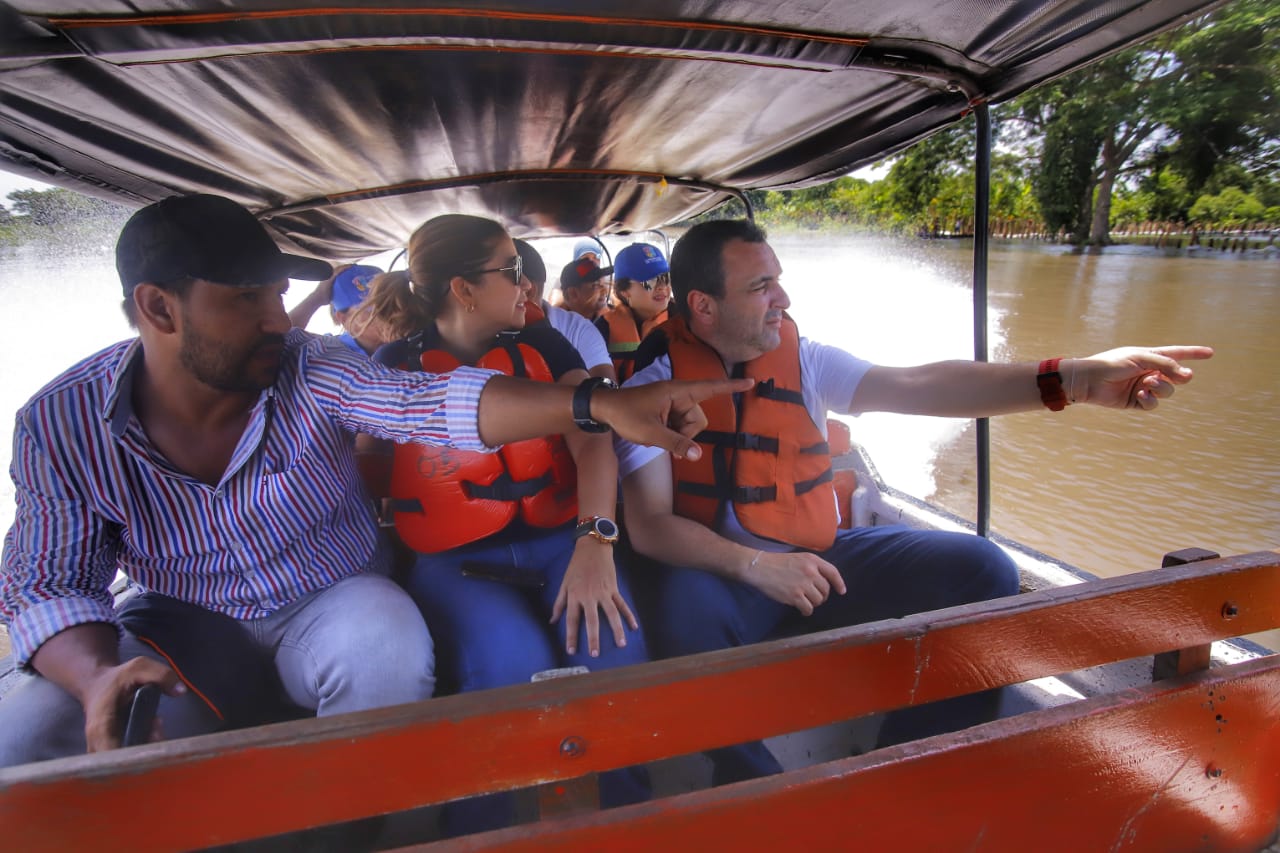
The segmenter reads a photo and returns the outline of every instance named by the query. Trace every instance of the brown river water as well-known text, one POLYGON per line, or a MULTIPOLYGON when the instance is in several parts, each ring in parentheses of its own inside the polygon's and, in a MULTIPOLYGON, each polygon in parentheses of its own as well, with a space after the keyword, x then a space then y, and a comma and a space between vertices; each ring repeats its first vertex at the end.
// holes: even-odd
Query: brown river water
MULTIPOLYGON (((1109 249, 1101 254, 1080 254, 1046 244, 996 245, 991 252, 989 333, 992 360, 1026 360, 1090 354, 1123 344, 1207 344, 1216 348, 1214 359, 1194 364, 1196 379, 1152 413, 1119 412, 1080 406, 993 419, 993 529, 1095 574, 1110 575, 1155 568, 1165 552, 1195 545, 1225 554, 1280 548, 1280 345, 1280 255, 1162 255, 1150 250, 1109 249)), ((958 241, 894 241, 847 234, 778 234, 773 238, 801 332, 882 364, 904 364, 972 356, 970 308, 971 244, 958 241)), ((8 470, 13 413, 34 391, 71 362, 129 334, 121 314, 108 234, 85 246, 0 248, 0 286, 11 322, 0 344, 0 465, 8 470)), ((852 420, 855 437, 867 446, 886 481, 970 519, 975 515, 973 429, 970 423, 918 417, 871 415, 852 420)), ((541 243, 550 270, 567 262, 571 239, 541 243)), ((0 479, 0 529, 7 529, 14 513, 12 483, 0 479)), ((296 282, 290 301, 300 299, 310 286, 296 282)), ((322 316, 311 324, 315 331, 330 331, 322 316)), ((1280 631, 1265 639, 1280 647, 1280 631)))
MULTIPOLYGON (((1196 377, 1152 413, 1116 411, 1084 406, 999 417, 992 420, 992 529, 1097 575, 1109 576, 1158 567, 1165 552, 1195 546, 1227 554, 1280 548, 1280 342, 1280 254, 1164 256, 1154 251, 1116 247, 1099 254, 1078 254, 1058 245, 994 245, 989 270, 991 360, 1022 361, 1096 353, 1119 345, 1205 344, 1216 348, 1213 359, 1192 364, 1196 377)), ((972 354, 969 296, 971 242, 902 244, 896 251, 900 277, 887 271, 874 287, 903 290, 897 298, 873 296, 876 316, 852 322, 848 348, 862 356, 896 365, 972 354), (927 350, 921 358, 906 354, 916 344, 927 350), (954 328, 943 332, 942 318, 950 319, 954 328)), ((951 423, 951 430, 927 437, 927 481, 901 486, 970 520, 976 516, 974 427, 951 423)), ((866 440, 876 461, 921 453, 910 421, 945 421, 884 415, 896 425, 866 440)), ((830 325, 831 300, 808 316, 806 285, 784 274, 798 321, 830 325)), ((784 268, 792 241, 801 260, 810 253, 812 237, 777 240, 784 268)), ((852 257, 834 282, 826 272, 824 285, 847 286, 861 278, 852 257)), ((852 298, 835 306, 844 323, 857 308, 852 298)), ((1280 648, 1279 631, 1261 637, 1270 647, 1280 648)))

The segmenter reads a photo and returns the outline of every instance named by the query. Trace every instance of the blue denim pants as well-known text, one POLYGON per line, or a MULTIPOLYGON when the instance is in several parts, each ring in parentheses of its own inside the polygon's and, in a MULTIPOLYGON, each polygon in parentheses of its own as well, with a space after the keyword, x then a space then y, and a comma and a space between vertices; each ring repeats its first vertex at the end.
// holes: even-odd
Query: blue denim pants
MULTIPOLYGON (((527 683, 537 671, 582 665, 595 672, 649 660, 643 633, 627 628, 627 646, 616 647, 611 629, 602 617, 599 658, 589 657, 584 628, 580 628, 576 654, 565 652, 565 617, 550 625, 550 615, 574 550, 573 524, 552 530, 510 527, 497 536, 443 553, 420 555, 404 584, 421 609, 436 641, 436 657, 442 688, 462 692, 527 683)), ((458 835, 509 825, 515 818, 515 798, 509 794, 496 794, 450 804, 441 815, 445 834, 458 835)), ((647 800, 650 794, 647 772, 642 766, 601 773, 600 782, 601 806, 609 807, 647 800)), ((620 593, 634 612, 635 608, 623 566, 617 567, 620 593)))
MULTIPOLYGON (((649 637, 662 656, 684 655, 734 647, 782 636, 831 629, 1011 595, 1018 593, 1018 573, 1010 557, 990 541, 970 534, 916 530, 901 525, 840 530, 832 547, 819 555, 839 569, 848 589, 846 596, 833 594, 808 617, 766 596, 754 587, 704 571, 680 567, 657 568, 659 618, 649 620, 649 637)), ((995 717, 1001 691, 993 690, 888 714, 879 735, 879 747, 975 725, 995 717)), ((781 766, 761 742, 709 751, 714 766, 713 783, 720 784, 781 772, 781 766)))
MULTIPOLYGON (((399 586, 381 575, 356 574, 302 598, 265 618, 241 621, 159 594, 141 593, 122 604, 118 614, 126 630, 120 649, 121 661, 143 655, 166 663, 178 671, 190 688, 182 697, 162 696, 157 713, 167 740, 269 722, 292 704, 325 716, 430 698, 434 685, 431 637, 416 606, 399 586)), ((77 700, 54 683, 32 674, 0 701, 0 767, 78 754, 85 751, 84 714, 77 700)))

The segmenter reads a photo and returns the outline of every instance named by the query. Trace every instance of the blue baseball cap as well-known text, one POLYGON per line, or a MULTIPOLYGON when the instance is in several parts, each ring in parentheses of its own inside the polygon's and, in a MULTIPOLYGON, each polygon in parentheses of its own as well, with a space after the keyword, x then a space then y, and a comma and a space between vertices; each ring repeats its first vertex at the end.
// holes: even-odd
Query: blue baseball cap
POLYGON ((656 246, 645 243, 635 243, 624 248, 617 254, 614 264, 615 279, 627 279, 640 282, 650 280, 669 272, 670 267, 667 260, 656 246))
POLYGON ((599 258, 604 258, 604 251, 602 246, 598 241, 593 238, 585 238, 575 243, 573 249, 573 260, 578 260, 585 254, 590 253, 594 254, 599 258))
POLYGON ((356 264, 346 268, 337 274, 334 279, 330 304, 335 311, 346 311, 363 301, 368 292, 369 286, 373 278, 384 272, 376 266, 356 264))

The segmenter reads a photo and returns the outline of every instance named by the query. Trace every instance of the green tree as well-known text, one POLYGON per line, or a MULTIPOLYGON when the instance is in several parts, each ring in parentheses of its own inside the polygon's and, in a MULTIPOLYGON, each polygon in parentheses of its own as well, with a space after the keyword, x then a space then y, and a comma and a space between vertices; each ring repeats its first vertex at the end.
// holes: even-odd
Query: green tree
POLYGON ((1186 221, 1187 213, 1195 197, 1190 188, 1187 178, 1181 173, 1166 165, 1154 170, 1144 177, 1140 184, 1141 196, 1146 199, 1147 219, 1154 221, 1186 221))
POLYGON ((48 227, 72 223, 107 216, 116 216, 128 212, 126 208, 114 203, 84 195, 63 188, 54 188, 47 190, 34 190, 28 189, 12 191, 8 196, 16 214, 27 219, 31 224, 48 227))
POLYGON ((1074 242, 1082 242, 1087 236, 1093 195, 1096 184, 1095 164, 1102 146, 1104 118, 1094 114, 1086 104, 1076 98, 1065 84, 1055 84, 1024 98, 1019 108, 1019 118, 1030 126, 1032 135, 1039 133, 1041 140, 1039 166, 1031 180, 1033 193, 1048 231, 1069 233, 1074 242))
POLYGON ((1216 195, 1204 195, 1199 197, 1191 208, 1189 217, 1194 221, 1207 225, 1231 228, 1238 228, 1258 222, 1266 217, 1266 207, 1254 196, 1235 186, 1228 186, 1216 195))
POLYGON ((1280 5, 1273 0, 1238 0, 1184 27, 1086 68, 1053 85, 1040 88, 1019 99, 1016 116, 1039 142, 1040 169, 1033 183, 1047 225, 1069 230, 1077 242, 1105 243, 1109 240, 1110 210, 1114 190, 1127 174, 1159 165, 1182 173, 1188 180, 1187 200, 1196 196, 1212 171, 1196 165, 1228 158, 1247 159, 1255 169, 1264 167, 1276 151, 1277 97, 1280 88, 1280 5), (1225 120, 1218 115, 1218 103, 1229 104, 1225 120))
POLYGON ((916 143, 895 161, 888 174, 889 200, 896 212, 911 220, 922 220, 941 213, 935 209, 946 178, 962 173, 971 166, 974 154, 973 120, 969 119, 916 143))
MULTIPOLYGON (((1179 63, 1176 92, 1171 98, 1176 108, 1169 111, 1166 122, 1176 140, 1169 146, 1170 163, 1187 178, 1192 196, 1200 194, 1225 159, 1238 164, 1253 175, 1276 173, 1277 140, 1280 136, 1280 4, 1272 0, 1236 0, 1211 17, 1174 32, 1170 38, 1179 63)), ((1245 182, 1232 182, 1246 189, 1245 182)))

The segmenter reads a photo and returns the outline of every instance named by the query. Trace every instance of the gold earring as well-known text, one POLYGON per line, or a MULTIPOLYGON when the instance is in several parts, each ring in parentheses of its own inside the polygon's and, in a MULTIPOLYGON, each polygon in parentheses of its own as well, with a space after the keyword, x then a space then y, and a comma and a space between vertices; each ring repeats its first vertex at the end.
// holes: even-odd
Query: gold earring
POLYGON ((475 311, 476 307, 474 303, 467 304, 467 312, 472 313, 475 311))

